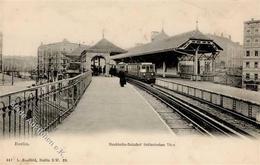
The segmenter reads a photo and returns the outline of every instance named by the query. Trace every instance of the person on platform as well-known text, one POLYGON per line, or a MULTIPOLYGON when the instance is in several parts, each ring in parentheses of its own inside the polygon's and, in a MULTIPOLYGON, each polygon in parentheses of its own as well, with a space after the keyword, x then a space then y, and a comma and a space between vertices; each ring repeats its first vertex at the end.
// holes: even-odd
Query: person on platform
POLYGON ((120 80, 120 86, 123 87, 124 87, 125 84, 126 86, 126 82, 125 73, 123 71, 119 71, 118 75, 120 80))
POLYGON ((98 75, 102 74, 102 69, 100 65, 98 68, 98 75))
POLYGON ((109 72, 110 76, 113 77, 112 71, 113 73, 113 67, 110 67, 109 72))
POLYGON ((103 71, 103 75, 105 75, 106 71, 106 66, 104 64, 103 71))

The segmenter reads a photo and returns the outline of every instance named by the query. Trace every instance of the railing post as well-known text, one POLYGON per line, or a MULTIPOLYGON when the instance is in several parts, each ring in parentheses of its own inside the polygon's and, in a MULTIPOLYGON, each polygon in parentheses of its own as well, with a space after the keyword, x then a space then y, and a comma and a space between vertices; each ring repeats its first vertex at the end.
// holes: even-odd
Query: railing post
POLYGON ((236 110, 236 101, 233 97, 233 104, 232 108, 235 112, 236 110))
POLYGON ((250 103, 248 103, 248 117, 252 118, 252 104, 250 103))
POLYGON ((16 136, 16 119, 17 113, 16 108, 14 108, 14 136, 16 136))
POLYGON ((219 95, 220 97, 220 106, 223 107, 223 95, 219 95))
MULTIPOLYGON (((21 116, 19 112, 19 121, 18 127, 19 129, 19 138, 21 135, 21 116)), ((22 103, 20 99, 19 106, 19 111, 20 113, 22 109, 22 103)))
POLYGON ((8 107, 8 132, 10 138, 11 132, 11 116, 12 108, 10 104, 8 107))
POLYGON ((6 113, 6 109, 5 105, 2 109, 3 113, 2 115, 3 121, 3 136, 5 136, 5 121, 6 113))

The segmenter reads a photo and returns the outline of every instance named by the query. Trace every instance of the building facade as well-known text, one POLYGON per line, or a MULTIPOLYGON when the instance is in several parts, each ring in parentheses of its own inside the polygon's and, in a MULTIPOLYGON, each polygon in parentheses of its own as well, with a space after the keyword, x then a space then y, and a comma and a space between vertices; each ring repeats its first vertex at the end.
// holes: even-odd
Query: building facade
POLYGON ((233 68, 242 68, 243 54, 243 46, 241 45, 237 42, 232 41, 231 36, 224 36, 223 34, 219 35, 211 34, 207 34, 208 37, 213 40, 224 49, 220 52, 219 56, 217 56, 215 61, 216 67, 216 69, 233 68))
POLYGON ((4 55, 2 55, 3 45, 3 35, 1 31, 0 34, 0 74, 2 72, 3 68, 3 60, 2 56, 4 55))
POLYGON ((260 20, 256 20, 252 19, 249 21, 244 22, 244 47, 243 68, 243 88, 244 88, 256 91, 260 91, 260 40, 260 20))
POLYGON ((211 34, 206 35, 213 40, 219 45, 220 45, 223 49, 216 58, 215 61, 215 69, 214 82, 227 85, 238 87, 242 88, 242 74, 243 54, 243 46, 237 42, 232 41, 231 37, 230 35, 226 36, 224 36, 222 32, 221 35, 211 34))
POLYGON ((54 43, 43 45, 45 44, 41 44, 38 48, 38 60, 37 58, 38 64, 37 68, 38 72, 38 76, 40 80, 44 79, 50 81, 55 81, 60 78, 58 77, 62 76, 62 78, 66 78, 63 76, 66 76, 66 71, 69 66, 71 59, 71 58, 67 56, 69 55, 77 48, 84 45, 82 45, 78 44, 69 42, 69 41, 65 39, 61 42, 54 43))

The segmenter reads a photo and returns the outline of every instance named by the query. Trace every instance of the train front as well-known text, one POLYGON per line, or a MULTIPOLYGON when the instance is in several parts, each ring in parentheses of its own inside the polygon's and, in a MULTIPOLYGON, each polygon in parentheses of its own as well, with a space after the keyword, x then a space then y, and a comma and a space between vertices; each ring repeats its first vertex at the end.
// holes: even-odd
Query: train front
POLYGON ((148 83, 155 83, 155 65, 151 63, 141 63, 140 72, 139 78, 148 83))

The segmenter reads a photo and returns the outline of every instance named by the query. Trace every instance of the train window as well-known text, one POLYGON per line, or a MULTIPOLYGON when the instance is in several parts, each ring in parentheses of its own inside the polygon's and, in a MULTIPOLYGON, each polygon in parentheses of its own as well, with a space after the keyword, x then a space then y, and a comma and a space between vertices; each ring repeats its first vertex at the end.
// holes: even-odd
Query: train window
POLYGON ((146 72, 149 72, 150 66, 148 64, 146 67, 146 72))
POLYGON ((153 72, 154 70, 154 66, 152 64, 150 67, 150 72, 153 72))

